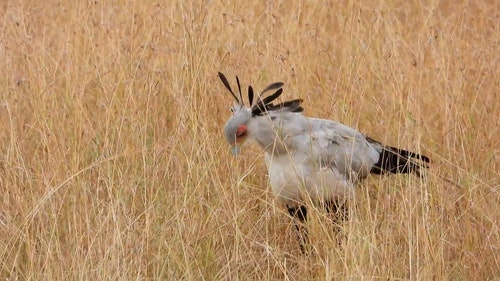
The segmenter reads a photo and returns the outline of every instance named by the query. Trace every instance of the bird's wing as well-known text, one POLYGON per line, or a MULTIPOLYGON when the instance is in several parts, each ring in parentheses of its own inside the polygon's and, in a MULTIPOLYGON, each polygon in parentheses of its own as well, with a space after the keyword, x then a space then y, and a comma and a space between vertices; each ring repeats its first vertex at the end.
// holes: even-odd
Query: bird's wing
POLYGON ((309 131, 294 136, 294 141, 296 145, 296 149, 299 149, 310 154, 321 167, 329 167, 337 170, 347 178, 353 180, 366 177, 373 166, 379 159, 382 146, 378 143, 369 142, 365 135, 356 130, 337 122, 322 119, 308 118, 309 124, 309 131))

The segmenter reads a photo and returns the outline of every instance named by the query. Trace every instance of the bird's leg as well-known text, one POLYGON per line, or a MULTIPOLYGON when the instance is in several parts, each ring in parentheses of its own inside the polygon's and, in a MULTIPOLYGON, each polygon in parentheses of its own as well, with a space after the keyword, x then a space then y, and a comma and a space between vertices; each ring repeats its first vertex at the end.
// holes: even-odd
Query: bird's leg
POLYGON ((323 202, 327 212, 333 215, 333 219, 334 223, 340 223, 347 220, 349 216, 348 204, 347 200, 341 199, 336 199, 332 200, 323 202))
POLYGON ((290 216, 292 216, 300 246, 301 251, 304 255, 306 252, 306 245, 309 243, 308 232, 304 224, 307 219, 307 210, 305 206, 301 205, 297 207, 291 207, 287 205, 288 213, 289 211, 290 216))
POLYGON ((347 238, 346 233, 342 231, 340 224, 343 222, 348 220, 349 215, 348 204, 348 200, 338 198, 333 200, 324 202, 324 206, 329 214, 331 214, 331 218, 333 223, 334 231, 336 233, 335 238, 339 244, 340 247, 343 241, 347 238))

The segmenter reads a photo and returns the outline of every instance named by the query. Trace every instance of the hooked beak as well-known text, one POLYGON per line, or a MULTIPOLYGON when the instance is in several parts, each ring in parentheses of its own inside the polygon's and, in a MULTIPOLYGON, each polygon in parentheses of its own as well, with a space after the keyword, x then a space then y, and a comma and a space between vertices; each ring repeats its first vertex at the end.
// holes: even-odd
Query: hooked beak
POLYGON ((231 153, 236 156, 237 155, 240 153, 240 148, 243 144, 245 141, 247 137, 247 128, 246 124, 241 124, 237 129, 235 136, 235 140, 233 144, 231 144, 231 153))
POLYGON ((240 146, 236 145, 232 146, 231 147, 231 153, 235 156, 237 156, 240 152, 240 146))

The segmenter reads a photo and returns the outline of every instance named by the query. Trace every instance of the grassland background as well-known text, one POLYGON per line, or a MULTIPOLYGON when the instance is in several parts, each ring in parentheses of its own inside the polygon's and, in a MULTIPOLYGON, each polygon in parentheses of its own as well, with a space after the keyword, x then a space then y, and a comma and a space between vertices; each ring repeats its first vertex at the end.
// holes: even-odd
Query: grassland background
POLYGON ((2 1, 0 9, 0 279, 11 280, 380 280, 500 280, 500 191, 499 168, 500 136, 499 3, 493 1, 102 1, 2 1), (309 256, 301 254, 284 208, 274 203, 259 148, 248 146, 237 159, 231 156, 221 134, 232 100, 216 77, 219 70, 259 89, 274 81, 286 82, 284 98, 303 97, 307 115, 341 121, 387 144, 426 153, 434 160, 426 179, 405 176, 373 177, 359 187, 353 219, 341 227, 345 237, 339 239, 321 211, 311 211, 310 227, 313 250, 309 256))

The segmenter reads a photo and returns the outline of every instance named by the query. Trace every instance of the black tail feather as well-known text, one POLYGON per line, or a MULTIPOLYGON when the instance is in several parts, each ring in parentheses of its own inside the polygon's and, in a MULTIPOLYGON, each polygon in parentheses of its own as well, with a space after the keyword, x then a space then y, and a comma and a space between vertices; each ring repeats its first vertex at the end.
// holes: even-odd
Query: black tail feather
POLYGON ((378 161, 372 168, 370 172, 374 174, 393 173, 393 174, 402 173, 413 173, 418 176, 421 177, 420 170, 422 168, 428 168, 428 164, 431 160, 426 156, 393 147, 387 146, 382 146, 382 150, 378 161))

